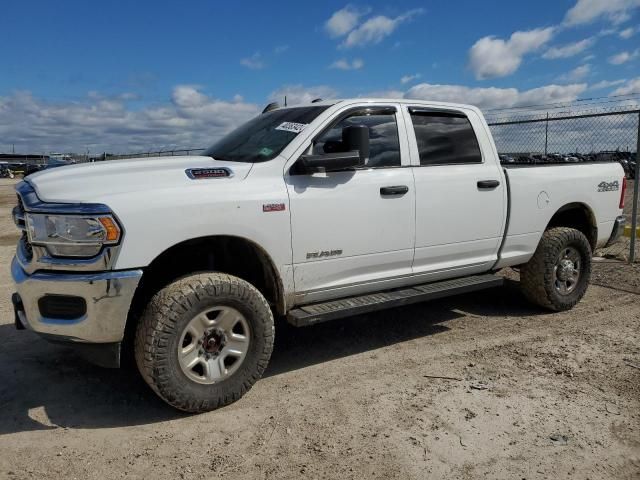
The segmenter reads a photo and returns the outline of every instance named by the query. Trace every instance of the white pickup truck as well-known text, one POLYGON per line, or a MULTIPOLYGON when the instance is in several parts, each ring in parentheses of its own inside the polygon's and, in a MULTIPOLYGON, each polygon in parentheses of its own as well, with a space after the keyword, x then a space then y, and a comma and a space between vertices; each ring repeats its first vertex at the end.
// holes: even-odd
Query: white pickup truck
POLYGON ((590 278, 592 250, 616 240, 623 227, 624 172, 618 163, 502 167, 490 131, 480 111, 472 106, 424 101, 374 99, 319 101, 285 109, 272 105, 198 156, 150 158, 70 166, 31 175, 16 187, 19 199, 13 218, 23 233, 12 266, 16 327, 30 329, 49 339, 73 344, 96 364, 119 366, 122 352, 132 349, 143 377, 160 397, 178 409, 193 412, 210 410, 237 400, 260 378, 269 361, 274 343, 274 316, 281 316, 298 326, 500 285, 503 280, 494 274, 504 267, 519 267, 523 291, 532 302, 555 311, 570 309, 584 296, 590 278))

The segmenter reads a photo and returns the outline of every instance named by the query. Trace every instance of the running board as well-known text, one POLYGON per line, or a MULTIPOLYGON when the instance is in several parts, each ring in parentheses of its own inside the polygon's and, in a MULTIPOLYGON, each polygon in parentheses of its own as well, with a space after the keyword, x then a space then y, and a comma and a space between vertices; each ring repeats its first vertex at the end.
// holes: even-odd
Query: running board
POLYGON ((298 327, 311 325, 327 321, 405 305, 471 292, 503 285, 505 279, 492 274, 484 274, 436 282, 399 289, 302 306, 291 310, 287 317, 288 322, 298 327))

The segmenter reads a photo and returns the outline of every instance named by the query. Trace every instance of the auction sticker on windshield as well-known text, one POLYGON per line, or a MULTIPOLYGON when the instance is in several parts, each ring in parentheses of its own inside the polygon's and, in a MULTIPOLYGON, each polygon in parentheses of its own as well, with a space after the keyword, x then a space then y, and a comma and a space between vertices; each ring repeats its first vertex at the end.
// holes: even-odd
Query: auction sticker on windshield
POLYGON ((279 125, 279 126, 275 128, 275 130, 279 130, 291 132, 296 133, 296 134, 301 132, 307 125, 307 124, 298 123, 292 122, 284 122, 279 125))

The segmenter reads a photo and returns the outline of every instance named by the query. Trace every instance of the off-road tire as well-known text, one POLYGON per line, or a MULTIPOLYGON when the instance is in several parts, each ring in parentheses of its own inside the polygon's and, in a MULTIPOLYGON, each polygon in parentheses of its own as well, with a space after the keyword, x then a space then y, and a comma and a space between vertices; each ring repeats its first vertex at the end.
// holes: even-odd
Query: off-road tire
POLYGON ((564 227, 557 227, 545 231, 539 244, 531 260, 520 268, 520 285, 525 296, 532 302, 544 308, 554 311, 563 311, 571 309, 579 302, 586 292, 590 280, 592 252, 589 242, 583 233, 575 229, 564 227), (582 264, 579 280, 574 290, 566 295, 561 295, 554 286, 555 280, 554 267, 561 252, 568 247, 574 247, 580 255, 582 264))
POLYGON ((269 361, 272 352, 274 339, 274 322, 271 310, 266 300, 258 290, 246 281, 230 275, 218 273, 201 273, 182 278, 168 285, 152 297, 142 315, 137 327, 135 343, 135 357, 138 368, 147 384, 167 403, 180 410, 193 413, 209 411, 232 403, 245 394, 262 375, 269 361), (237 371, 221 382, 207 385, 197 383, 186 376, 179 365, 177 352, 180 336, 186 324, 198 313, 213 305, 224 305, 232 307, 242 313, 247 320, 251 331, 251 340, 246 357, 237 371))

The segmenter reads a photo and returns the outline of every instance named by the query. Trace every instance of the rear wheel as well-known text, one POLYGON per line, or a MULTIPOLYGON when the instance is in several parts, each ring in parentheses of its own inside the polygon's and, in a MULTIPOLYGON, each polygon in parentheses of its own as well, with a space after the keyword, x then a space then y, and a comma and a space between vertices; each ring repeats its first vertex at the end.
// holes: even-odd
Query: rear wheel
POLYGON ((534 255, 527 264, 523 265, 520 271, 520 278, 522 290, 529 300, 545 308, 556 311, 561 311, 570 309, 578 303, 586 292, 590 279, 592 254, 590 245, 586 237, 580 231, 570 228, 558 227, 545 231, 534 255))
POLYGON ((145 380, 164 401, 181 410, 191 412, 209 411, 228 404, 240 398, 261 376, 268 363, 273 348, 274 324, 270 307, 258 290, 248 283, 236 277, 218 273, 208 273, 189 276, 170 284, 152 298, 143 314, 136 333, 135 355, 137 364, 145 380))

